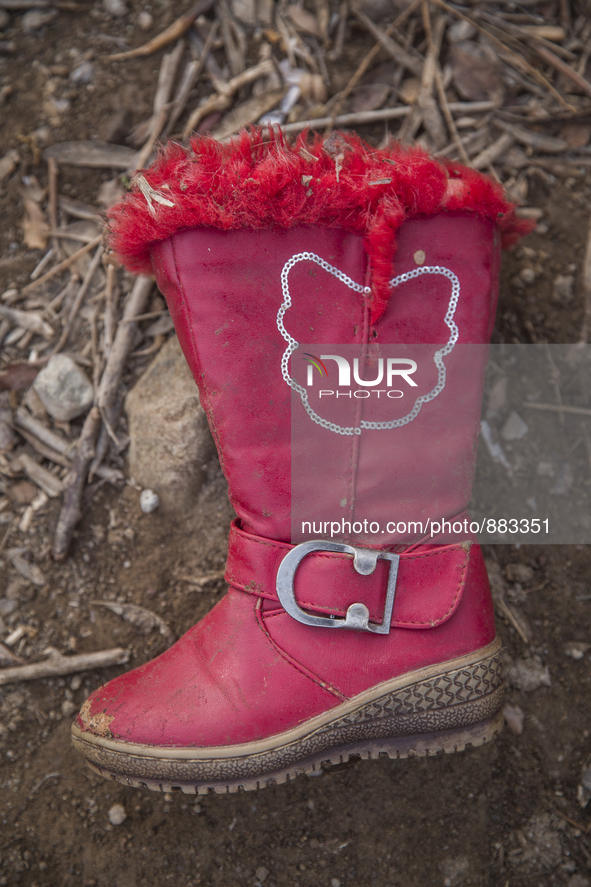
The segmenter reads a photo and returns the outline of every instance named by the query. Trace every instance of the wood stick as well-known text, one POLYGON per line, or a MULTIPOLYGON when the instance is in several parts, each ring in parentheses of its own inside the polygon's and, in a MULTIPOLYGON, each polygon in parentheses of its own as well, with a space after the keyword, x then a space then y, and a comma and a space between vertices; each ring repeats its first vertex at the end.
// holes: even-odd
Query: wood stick
POLYGON ((46 266, 51 260, 55 253, 55 248, 51 247, 45 254, 41 260, 30 274, 30 279, 35 280, 42 272, 46 266))
POLYGON ((436 148, 441 149, 446 145, 446 134, 442 117, 433 95, 433 88, 435 84, 437 75, 437 64, 445 23, 445 16, 440 16, 436 26, 436 36, 433 36, 427 0, 423 0, 422 7, 422 15, 424 27, 427 37, 428 50, 426 55, 421 78, 421 84, 418 91, 416 103, 421 112, 423 123, 436 148))
POLYGON ((41 662, 10 668, 0 669, 0 686, 16 682, 70 674, 100 668, 128 663, 130 656, 130 651, 122 648, 114 648, 93 653, 80 654, 72 656, 64 656, 53 648, 49 648, 47 659, 41 662))
POLYGON ((160 68, 157 87, 153 104, 153 112, 150 124, 147 140, 126 171, 131 175, 137 170, 144 167, 153 150, 156 140, 160 135, 166 124, 170 109, 169 102, 178 68, 184 49, 184 41, 180 40, 177 45, 171 52, 164 55, 160 68))
POLYGON ((72 451, 76 444, 76 441, 72 442, 67 441, 59 435, 47 428, 38 420, 31 415, 23 406, 19 406, 16 411, 14 419, 15 424, 27 430, 46 445, 62 455, 66 456, 72 451))
POLYGON ((185 34, 199 16, 207 12, 214 4, 215 0, 199 0, 188 12, 177 19, 166 29, 154 38, 141 46, 126 52, 113 54, 107 57, 111 60, 120 60, 151 55, 185 34))
POLYGON ((524 407, 542 411, 560 412, 586 416, 591 417, 591 408, 568 406, 560 404, 538 403, 524 402, 524 407))
POLYGON ((262 62, 246 70, 226 83, 212 76, 216 94, 208 98, 194 110, 186 124, 183 134, 184 140, 206 116, 215 111, 225 111, 230 107, 233 95, 243 86, 273 72, 275 67, 270 59, 262 62))
POLYGON ((65 456, 47 446, 37 438, 33 434, 21 427, 18 433, 44 458, 56 464, 69 469, 71 466, 71 461, 65 456))
POLYGON ((105 356, 108 356, 112 344, 115 325, 115 300, 114 296, 115 286, 115 266, 110 263, 107 267, 107 279, 105 295, 105 305, 103 325, 104 343, 104 350, 105 356))
POLYGON ((217 18, 211 27, 203 49, 198 60, 190 61, 186 68, 182 79, 172 104, 168 123, 163 134, 163 140, 172 132, 175 125, 185 108, 190 91, 197 82, 202 73, 206 63, 207 58, 217 36, 219 25, 217 18))
MULTIPOLYGON (((389 108, 372 111, 345 114, 334 117, 328 117, 304 120, 282 126, 282 131, 286 133, 298 132, 308 128, 313 129, 325 129, 330 126, 351 126, 385 120, 404 118, 411 113, 412 108, 408 106, 393 108, 389 108)), ((494 110, 497 106, 495 102, 485 101, 481 102, 455 102, 448 105, 451 112, 457 112, 462 114, 489 111, 494 110)))
POLYGON ((112 406, 116 399, 118 387, 127 357, 132 348, 138 323, 126 322, 143 312, 154 281, 152 277, 142 275, 137 277, 133 288, 126 301, 122 318, 124 322, 119 324, 106 364, 97 393, 96 402, 102 414, 109 413, 112 406))
POLYGON ((524 643, 530 644, 532 640, 532 633, 529 624, 526 622, 524 614, 519 613, 519 616, 508 603, 502 593, 497 590, 493 595, 493 600, 497 610, 515 629, 524 643))
MULTIPOLYGON (((79 441, 68 442, 46 427, 29 413, 22 405, 17 409, 14 420, 17 428, 25 430, 28 434, 23 434, 37 451, 46 458, 59 464, 64 464, 65 468, 71 466, 70 455, 79 441), (50 454, 57 454, 64 459, 64 463, 60 462, 50 454)), ((124 476, 118 469, 109 468, 105 466, 99 466, 95 473, 100 477, 112 483, 122 480, 124 476)))
POLYGON ((591 97, 591 84, 575 70, 553 52, 536 41, 532 41, 532 45, 538 55, 563 75, 568 78, 580 89, 588 96, 591 97))
POLYGON ((390 35, 396 28, 389 29, 385 32, 374 23, 369 17, 359 10, 353 10, 357 18, 393 60, 404 67, 417 77, 421 77, 423 69, 423 65, 420 59, 413 56, 393 40, 390 35))
POLYGON ((60 263, 51 269, 39 278, 34 281, 23 288, 22 293, 24 296, 40 285, 68 268, 81 256, 85 254, 101 243, 102 239, 102 234, 100 234, 60 263))
POLYGON ((41 489, 49 496, 53 498, 59 496, 63 489, 62 481, 42 466, 26 453, 21 453, 20 456, 11 463, 13 467, 22 469, 32 482, 41 489))
POLYGON ((540 151, 559 154, 565 152, 568 148, 568 144, 564 139, 533 132, 517 125, 507 123, 501 120, 493 119, 493 125, 498 128, 509 134, 517 141, 540 151))
POLYGON ((67 341, 72 330, 72 326, 97 269, 103 253, 103 246, 99 245, 91 261, 85 276, 80 286, 70 310, 67 320, 59 340, 53 351, 54 354, 60 352, 62 348, 67 341))
MULTIPOLYGON (((57 193, 58 167, 54 157, 49 157, 47 162, 48 170, 48 214, 51 227, 54 231, 58 228, 57 205, 57 193)), ((52 232, 52 237, 54 237, 54 246, 56 246, 55 240, 55 236, 52 232)))
POLYGON ((0 304, 0 317, 10 322, 13 326, 21 328, 42 336, 47 339, 51 339, 55 335, 55 331, 49 324, 42 320, 41 316, 37 313, 32 311, 25 311, 11 308, 5 305, 0 304))
POLYGON ((481 152, 475 157, 471 164, 472 167, 478 170, 484 169, 501 157, 513 143, 514 139, 512 135, 508 133, 504 133, 500 137, 481 152))
POLYGON ((465 165, 470 165, 470 160, 463 143, 460 137, 451 112, 443 84, 443 79, 439 63, 437 63, 435 73, 435 83, 440 105, 447 127, 460 156, 460 158, 465 165))
MULTIPOLYGON (((339 97, 333 108, 333 123, 329 126, 336 125, 336 119, 342 106, 352 91, 371 65, 382 47, 382 43, 379 40, 363 60, 339 97)), ((394 21, 383 33, 389 38, 404 21, 413 14, 416 9, 421 5, 422 0, 414 0, 394 21)))
POLYGON ((86 417, 79 440, 77 450, 74 456, 70 472, 66 480, 62 505, 55 532, 52 548, 52 554, 55 561, 60 562, 64 561, 67 556, 74 529, 81 516, 81 502, 87 477, 88 469, 94 455, 94 448, 97 435, 100 427, 101 417, 99 408, 95 405, 86 417))
POLYGON ((155 142, 160 135, 167 119, 169 110, 168 106, 164 106, 158 113, 153 124, 151 134, 146 142, 138 154, 133 164, 129 167, 128 172, 131 176, 136 171, 145 167, 154 147, 155 142))
POLYGON ((577 110, 565 100, 545 77, 535 68, 531 65, 521 56, 509 48, 504 42, 494 35, 486 28, 481 25, 472 17, 460 12, 446 3, 445 0, 429 0, 429 2, 434 3, 456 18, 467 21, 483 34, 492 42, 501 48, 506 54, 508 58, 508 63, 515 67, 519 71, 531 77, 553 95, 561 105, 571 111, 577 110))

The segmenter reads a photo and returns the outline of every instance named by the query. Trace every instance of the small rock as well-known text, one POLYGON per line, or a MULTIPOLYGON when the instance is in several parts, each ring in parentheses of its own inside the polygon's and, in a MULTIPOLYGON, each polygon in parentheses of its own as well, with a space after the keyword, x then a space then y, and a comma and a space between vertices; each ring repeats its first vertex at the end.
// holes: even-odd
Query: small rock
POLYGON ((125 3, 121 0, 103 0, 103 8, 111 15, 115 17, 121 17, 126 15, 128 10, 125 3))
POLYGON ((77 365, 72 358, 64 354, 56 354, 50 358, 46 366, 37 376, 33 385, 36 392, 42 401, 47 411, 51 416, 59 421, 67 422, 87 412, 92 405, 94 397, 93 387, 83 371, 77 365))
POLYGON ((573 275, 558 275, 554 281, 554 295, 556 300, 559 301, 570 302, 573 297, 573 288, 575 279, 573 275))
POLYGON ((69 717, 73 714, 78 710, 78 706, 72 701, 68 699, 66 699, 62 702, 61 707, 62 715, 65 717, 69 717))
POLYGON ((214 447, 204 411, 199 403, 198 391, 181 351, 177 338, 173 337, 167 341, 146 371, 126 397, 125 406, 128 418, 130 439, 129 454, 130 475, 144 488, 152 490, 159 496, 163 508, 178 511, 190 508, 204 480, 204 466, 214 453, 214 447))
POLYGON ((511 563, 506 565, 505 570, 505 574, 508 580, 511 582, 526 584, 530 583, 534 575, 534 571, 532 567, 522 563, 511 563))
POLYGON ((31 33, 40 29, 44 26, 52 21, 57 16, 57 10, 48 9, 44 10, 34 10, 34 9, 25 13, 20 21, 24 32, 31 33))
POLYGON ((336 878, 332 878, 331 881, 331 887, 341 887, 341 883, 340 879, 336 878))
POLYGON ((144 10, 140 12, 137 20, 139 28, 144 31, 149 30, 153 25, 153 17, 148 11, 144 10))
POLYGON ((4 617, 8 616, 15 611, 18 605, 17 601, 13 599, 0 598, 0 617, 4 617))
POLYGON ((140 495, 140 505, 142 512, 147 514, 156 510, 159 506, 160 500, 157 494, 152 489, 143 489, 140 495))
POLYGON ((233 15, 246 25, 252 26, 256 24, 257 18, 257 13, 255 0, 232 0, 231 7, 233 15))
POLYGON ((506 704, 502 710, 505 721, 509 730, 516 735, 521 735, 523 731, 524 713, 520 707, 506 704))
POLYGON ((520 440, 528 434, 529 430, 528 426, 515 411, 512 411, 500 432, 504 440, 511 441, 520 440))
POLYGON ((17 548, 6 551, 15 570, 25 579, 30 582, 39 587, 43 587, 46 583, 46 579, 40 569, 34 563, 30 563, 23 555, 24 549, 17 548))
POLYGON ((505 664, 505 673, 508 681, 512 686, 525 692, 531 692, 542 686, 551 686, 551 679, 548 667, 543 666, 539 657, 535 656, 530 659, 519 660, 505 664))
POLYGON ((261 866, 256 869, 255 874, 256 881, 261 884, 265 881, 269 874, 269 871, 265 867, 261 866))
POLYGON ((447 31, 447 36, 450 41, 455 43, 460 41, 469 40, 476 35, 477 31, 474 25, 464 19, 456 22, 449 27, 447 31))
POLYGON ((454 887, 463 883, 467 876, 469 871, 469 861, 467 857, 463 856, 444 860, 441 867, 444 878, 444 883, 445 887, 454 887))
POLYGON ((579 642, 575 642, 566 643, 565 648, 564 647, 566 655, 578 661, 584 658, 585 654, 591 647, 591 643, 579 642))
POLYGON ((30 504, 38 493, 37 487, 28 481, 21 481, 13 484, 7 491, 7 496, 10 501, 15 504, 22 505, 30 504))
POLYGON ((71 72, 69 76, 70 81, 74 83, 87 84, 91 82, 94 76, 95 70, 94 65, 89 61, 84 61, 71 72))
POLYGON ((526 266, 520 270, 520 277, 523 282, 527 284, 532 284, 535 280, 536 276, 534 268, 530 266, 526 266))
POLYGON ((109 820, 112 825, 117 826, 123 824, 127 818, 127 815, 124 807, 120 804, 115 804, 109 809, 108 816, 109 820))
POLYGON ((556 474, 554 466, 552 462, 546 461, 540 461, 537 466, 537 472, 538 476, 543 477, 548 477, 553 478, 556 474))

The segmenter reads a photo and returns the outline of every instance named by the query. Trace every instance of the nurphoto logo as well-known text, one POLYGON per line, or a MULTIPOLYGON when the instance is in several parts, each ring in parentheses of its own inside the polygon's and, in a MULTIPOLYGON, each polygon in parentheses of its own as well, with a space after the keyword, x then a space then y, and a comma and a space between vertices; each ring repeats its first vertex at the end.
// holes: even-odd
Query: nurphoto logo
MULTIPOLYGON (((379 398, 382 393, 391 398, 400 398, 404 396, 404 391, 393 387, 395 381, 400 383, 400 379, 410 387, 417 387, 417 383, 410 377, 417 371, 417 362, 408 358, 379 358, 377 362, 376 377, 368 380, 361 378, 358 358, 354 358, 352 371, 354 384, 362 387, 352 391, 342 391, 331 389, 319 389, 318 394, 319 398, 330 396, 345 397, 367 398, 374 394, 379 398), (386 388, 376 388, 385 382, 386 388)), ((303 358, 308 364, 307 373, 307 387, 314 387, 314 369, 316 369, 322 379, 329 376, 329 371, 324 361, 333 361, 337 364, 338 375, 337 388, 351 389, 351 362, 346 358, 337 354, 323 354, 318 357, 309 353, 304 353, 303 358)))

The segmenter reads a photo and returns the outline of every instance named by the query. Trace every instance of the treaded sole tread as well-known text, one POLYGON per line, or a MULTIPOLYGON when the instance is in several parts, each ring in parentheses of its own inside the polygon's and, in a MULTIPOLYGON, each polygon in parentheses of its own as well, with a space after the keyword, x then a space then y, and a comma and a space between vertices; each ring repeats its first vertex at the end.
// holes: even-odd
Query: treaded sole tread
POLYGON ((104 739, 73 725, 73 743, 96 773, 124 784, 158 791, 195 793, 247 791, 288 781, 302 773, 311 774, 355 757, 366 759, 378 757, 400 758, 450 753, 486 743, 500 730, 503 720, 501 713, 504 691, 498 640, 480 653, 446 663, 442 671, 418 675, 402 685, 396 680, 373 697, 360 697, 328 713, 324 723, 315 722, 264 742, 224 749, 174 748, 132 745, 117 739, 104 739))
POLYGON ((242 779, 196 784, 191 782, 167 781, 136 777, 112 771, 87 760, 87 764, 92 771, 101 776, 127 786, 168 793, 179 792, 197 795, 239 793, 287 783, 301 775, 312 776, 355 759, 376 760, 385 757, 392 760, 450 754, 481 746, 493 739, 503 728, 503 715, 499 712, 493 719, 460 731, 441 732, 428 737, 422 736, 397 737, 379 742, 355 745, 334 749, 327 753, 317 755, 292 767, 271 773, 257 779, 242 779))

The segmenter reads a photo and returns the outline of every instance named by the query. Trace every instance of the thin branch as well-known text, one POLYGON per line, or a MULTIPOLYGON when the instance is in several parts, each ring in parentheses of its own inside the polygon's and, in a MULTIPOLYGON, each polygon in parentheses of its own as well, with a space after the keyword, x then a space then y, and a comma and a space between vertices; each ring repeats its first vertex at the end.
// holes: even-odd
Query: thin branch
POLYGON ((102 234, 100 234, 70 256, 51 269, 45 274, 23 288, 22 293, 24 296, 40 285, 68 268, 75 263, 78 258, 90 251, 101 243, 102 239, 102 234))
POLYGON ((64 656, 56 650, 50 648, 48 658, 41 662, 0 670, 0 686, 21 681, 26 681, 69 674, 128 663, 130 656, 130 651, 122 648, 114 648, 93 653, 88 653, 71 656, 64 656))
POLYGON ((154 38, 141 46, 126 52, 114 54, 108 57, 112 61, 148 56, 156 52, 165 46, 183 36, 189 29, 197 18, 208 11, 214 4, 216 0, 201 0, 188 11, 177 19, 166 29, 154 38))

